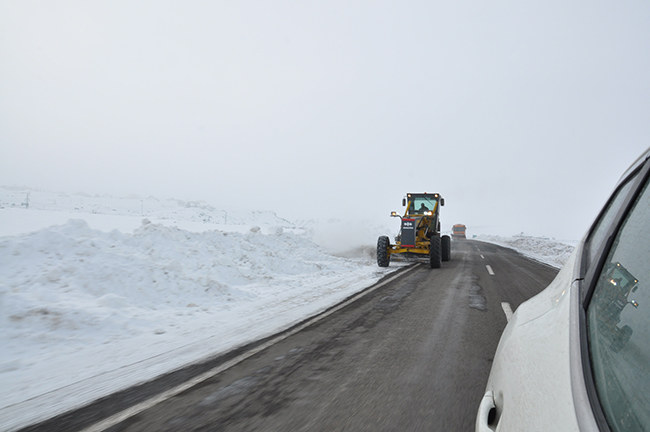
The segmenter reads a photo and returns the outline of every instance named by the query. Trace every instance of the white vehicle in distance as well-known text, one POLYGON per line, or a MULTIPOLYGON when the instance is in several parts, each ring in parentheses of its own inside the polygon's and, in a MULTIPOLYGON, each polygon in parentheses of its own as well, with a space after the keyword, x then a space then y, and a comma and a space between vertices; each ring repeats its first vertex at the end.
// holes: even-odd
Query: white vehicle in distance
POLYGON ((650 148, 623 175, 610 199, 554 281, 542 292, 519 306, 504 331, 497 349, 485 393, 479 406, 476 422, 476 432, 545 431, 650 431, 650 186, 650 148))

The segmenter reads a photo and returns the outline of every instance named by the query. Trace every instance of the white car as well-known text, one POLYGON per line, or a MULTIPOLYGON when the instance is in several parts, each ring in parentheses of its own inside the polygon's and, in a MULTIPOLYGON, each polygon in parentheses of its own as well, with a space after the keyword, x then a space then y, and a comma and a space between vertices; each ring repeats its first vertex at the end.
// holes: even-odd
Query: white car
POLYGON ((544 291, 519 306, 504 331, 497 349, 485 393, 479 407, 476 422, 476 432, 503 431, 650 431, 650 186, 650 148, 623 175, 609 201, 557 277, 544 291))

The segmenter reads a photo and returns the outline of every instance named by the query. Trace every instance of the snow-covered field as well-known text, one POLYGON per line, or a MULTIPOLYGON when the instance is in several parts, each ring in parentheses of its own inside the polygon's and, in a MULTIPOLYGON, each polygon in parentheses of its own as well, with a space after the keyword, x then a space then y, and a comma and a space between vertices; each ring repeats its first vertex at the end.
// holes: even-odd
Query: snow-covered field
POLYGON ((519 235, 510 237, 506 237, 490 235, 478 235, 476 239, 516 250, 524 255, 557 268, 561 268, 568 259, 579 241, 573 241, 559 240, 519 235))
MULTIPOLYGON (((321 311, 367 287, 401 265, 394 262, 389 269, 378 268, 374 259, 374 242, 378 233, 361 223, 345 236, 347 244, 335 236, 344 228, 334 221, 293 223, 270 212, 217 209, 204 203, 134 197, 121 198, 57 193, 2 187, 0 191, 0 338, 0 430, 10 430, 53 415, 198 360, 224 352, 279 331, 321 311)), ((544 261, 549 257, 560 267, 572 246, 535 238, 483 238, 479 239, 507 245, 544 261)))

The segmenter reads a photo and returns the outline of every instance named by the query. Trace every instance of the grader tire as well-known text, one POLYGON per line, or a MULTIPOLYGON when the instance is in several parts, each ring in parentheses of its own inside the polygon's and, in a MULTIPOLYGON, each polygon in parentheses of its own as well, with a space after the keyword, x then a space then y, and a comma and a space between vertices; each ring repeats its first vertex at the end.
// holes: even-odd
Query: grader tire
POLYGON ((447 235, 443 235, 441 238, 442 260, 443 261, 450 261, 451 259, 451 238, 447 235))
POLYGON ((379 236, 377 244, 377 260, 378 266, 383 267, 388 267, 390 262, 390 256, 388 252, 388 249, 390 245, 389 237, 385 236, 379 236))
POLYGON ((430 267, 436 269, 441 267, 442 258, 442 254, 441 239, 438 235, 431 237, 430 242, 430 251, 429 255, 430 261, 430 267))

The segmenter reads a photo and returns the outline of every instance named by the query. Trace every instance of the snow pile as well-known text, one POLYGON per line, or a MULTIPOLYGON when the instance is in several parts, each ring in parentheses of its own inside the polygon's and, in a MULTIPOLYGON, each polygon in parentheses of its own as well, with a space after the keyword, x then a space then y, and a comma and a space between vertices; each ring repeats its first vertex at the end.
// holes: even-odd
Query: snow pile
POLYGON ((559 268, 563 267, 573 251, 577 242, 573 241, 559 241, 552 239, 520 235, 511 237, 507 237, 487 235, 478 235, 477 240, 488 242, 516 250, 521 254, 550 265, 559 268))
MULTIPOLYGON (((0 377, 3 383, 0 395, 0 429, 47 417, 178 367, 272 334, 322 310, 369 286, 396 267, 385 269, 377 267, 373 257, 351 258, 335 257, 305 236, 279 226, 247 228, 245 232, 214 230, 195 232, 145 221, 129 235, 116 230, 108 232, 91 229, 84 220, 71 220, 64 224, 13 236, 0 237, 0 324, 3 330, 0 336, 0 377)), ((4 215, 30 214, 35 211, 22 209, 3 209, 4 215)))
POLYGON ((197 233, 152 224, 145 220, 143 226, 130 235, 115 231, 107 233, 90 229, 83 220, 71 220, 67 224, 21 236, 0 239, 0 259, 4 269, 0 276, 2 300, 3 317, 18 325, 10 330, 29 330, 31 339, 38 338, 40 333, 60 329, 72 334, 79 333, 79 338, 88 337, 87 329, 95 327, 109 331, 117 326, 121 327, 119 337, 127 337, 123 332, 131 326, 131 317, 141 321, 163 321, 166 326, 173 325, 174 319, 168 320, 169 311, 192 304, 192 308, 227 307, 229 303, 243 300, 250 301, 261 296, 260 286, 270 290, 298 275, 303 277, 313 274, 324 275, 351 270, 355 267, 350 262, 334 259, 305 239, 279 229, 269 236, 254 228, 247 234, 212 231, 197 233))

